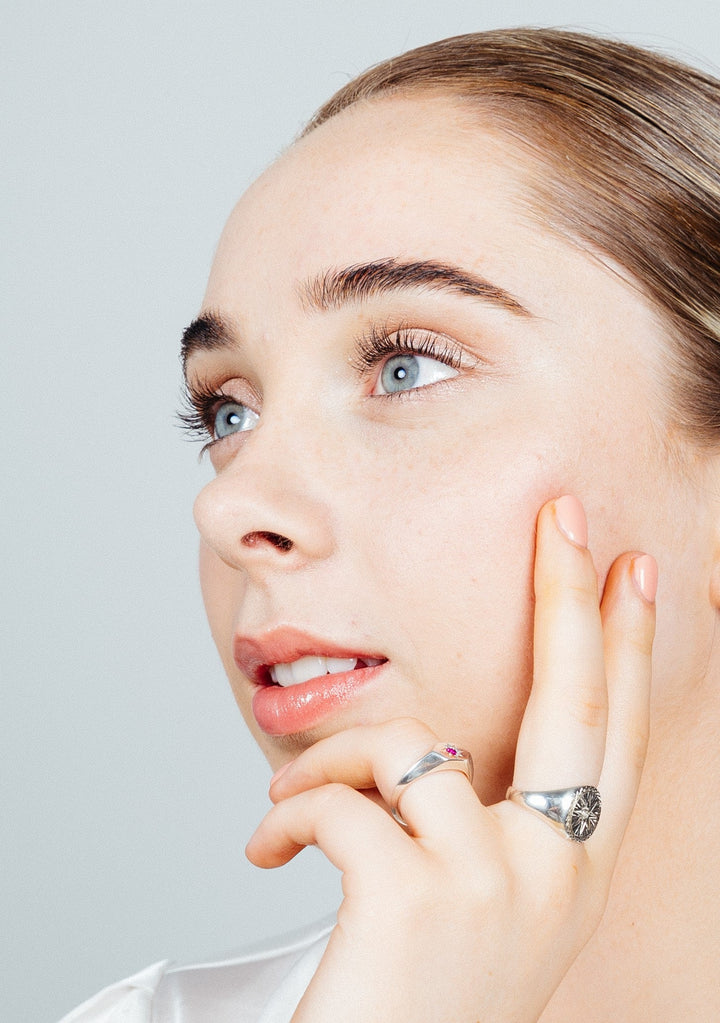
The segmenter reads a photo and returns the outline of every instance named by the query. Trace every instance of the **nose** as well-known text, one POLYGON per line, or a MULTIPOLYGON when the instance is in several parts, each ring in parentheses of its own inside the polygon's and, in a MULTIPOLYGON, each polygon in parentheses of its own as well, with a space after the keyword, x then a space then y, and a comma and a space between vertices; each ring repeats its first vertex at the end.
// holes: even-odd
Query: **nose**
MULTIPOLYGON (((290 445, 285 441, 273 439, 271 430, 260 424, 247 438, 232 460, 200 493, 195 501, 194 517, 203 540, 229 567, 258 573, 273 568, 288 570, 328 557, 334 548, 332 520, 329 498, 332 489, 322 484, 324 474, 310 453, 313 449, 311 443, 290 445)), ((323 444, 315 442, 315 450, 323 450, 323 444)))

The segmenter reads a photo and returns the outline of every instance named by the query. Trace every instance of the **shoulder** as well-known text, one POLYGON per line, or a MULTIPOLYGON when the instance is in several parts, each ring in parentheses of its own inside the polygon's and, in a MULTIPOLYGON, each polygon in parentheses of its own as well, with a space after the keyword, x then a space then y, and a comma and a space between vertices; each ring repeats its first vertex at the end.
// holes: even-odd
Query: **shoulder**
POLYGON ((59 1023, 203 1023, 209 1019, 219 1023, 288 1023, 320 961, 334 923, 334 918, 327 918, 315 924, 279 938, 220 959, 183 966, 171 965, 169 961, 160 962, 123 981, 106 988, 62 1019, 59 1023))
POLYGON ((147 967, 135 975, 107 987, 79 1006, 62 1019, 59 1023, 150 1023, 153 999, 168 966, 168 960, 147 967))
POLYGON ((288 1023, 318 965, 335 921, 332 917, 308 927, 222 959, 169 969, 164 975, 153 1003, 152 1023, 200 1023, 209 1019, 216 1023, 288 1023))

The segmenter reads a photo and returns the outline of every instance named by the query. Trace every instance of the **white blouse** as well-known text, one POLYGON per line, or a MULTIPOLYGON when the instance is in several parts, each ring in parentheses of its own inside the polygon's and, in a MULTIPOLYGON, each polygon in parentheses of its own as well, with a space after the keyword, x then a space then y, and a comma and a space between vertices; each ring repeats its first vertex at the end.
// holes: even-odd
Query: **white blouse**
POLYGON ((270 945, 258 947, 246 954, 219 961, 187 966, 175 967, 167 960, 148 967, 131 977, 106 988, 64 1017, 59 1023, 288 1023, 319 964, 335 920, 327 918, 270 945))

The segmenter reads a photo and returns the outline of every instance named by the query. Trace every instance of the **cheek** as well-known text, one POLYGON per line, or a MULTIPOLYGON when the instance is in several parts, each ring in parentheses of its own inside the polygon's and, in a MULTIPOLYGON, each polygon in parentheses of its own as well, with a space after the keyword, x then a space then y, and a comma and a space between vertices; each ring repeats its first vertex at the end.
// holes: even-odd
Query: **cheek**
POLYGON ((202 539, 199 546, 199 572, 202 594, 206 612, 212 635, 227 672, 235 667, 230 661, 230 638, 233 634, 234 622, 237 606, 236 592, 242 581, 241 573, 229 568, 202 539))
POLYGON ((510 457, 439 459, 430 474, 425 468, 415 484, 406 471, 379 507, 376 502, 372 517, 378 590, 385 595, 385 616, 392 621, 403 670, 414 674, 419 705, 414 709, 438 734, 464 740, 476 756, 481 797, 491 802, 503 797, 511 772, 517 733, 532 679, 533 575, 536 518, 541 505, 565 491, 564 473, 547 453, 530 451, 510 457))
POLYGON ((237 615, 244 598, 245 588, 243 573, 227 566, 202 539, 199 548, 199 573, 204 604, 212 635, 238 707, 249 729, 272 765, 278 767, 277 752, 258 727, 252 714, 249 691, 246 686, 240 684, 237 670, 232 657, 232 637, 235 631, 237 615))
POLYGON ((393 580, 406 591, 403 596, 426 606, 431 614, 443 612, 432 600, 432 592, 441 592, 454 604, 468 603, 468 614, 481 602, 509 612, 511 607, 525 605, 531 592, 536 519, 542 504, 568 490, 568 471, 549 453, 537 449, 513 454, 488 452, 477 457, 449 456, 447 450, 431 462, 407 455, 393 460, 392 483, 376 487, 364 505, 367 542, 375 551, 374 563, 386 581, 393 580))

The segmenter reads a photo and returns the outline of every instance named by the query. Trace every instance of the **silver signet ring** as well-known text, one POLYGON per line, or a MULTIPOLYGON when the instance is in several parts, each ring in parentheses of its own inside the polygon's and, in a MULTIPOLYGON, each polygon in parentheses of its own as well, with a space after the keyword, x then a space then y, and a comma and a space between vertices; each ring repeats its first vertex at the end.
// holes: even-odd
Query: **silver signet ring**
POLYGON ((601 798, 598 789, 593 786, 585 785, 577 787, 559 790, 537 791, 521 791, 512 787, 507 790, 507 799, 527 808, 542 817, 556 829, 574 842, 584 842, 592 836, 598 824, 601 812, 601 798))
POLYGON ((473 763, 471 753, 451 743, 440 743, 410 767, 402 776, 394 788, 390 802, 390 809, 395 820, 407 829, 409 826, 400 813, 398 806, 401 795, 408 786, 432 771, 447 770, 455 770, 463 772, 471 783, 473 778, 473 763))

